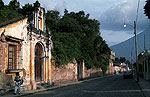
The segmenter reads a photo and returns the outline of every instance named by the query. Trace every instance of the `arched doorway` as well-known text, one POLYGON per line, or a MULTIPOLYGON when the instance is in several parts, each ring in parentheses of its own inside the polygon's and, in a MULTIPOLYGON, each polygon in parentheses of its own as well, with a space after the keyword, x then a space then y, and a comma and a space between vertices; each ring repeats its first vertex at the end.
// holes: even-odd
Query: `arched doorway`
POLYGON ((43 57, 44 53, 43 55, 43 49, 41 44, 39 43, 37 43, 35 47, 35 56, 34 61, 35 65, 34 63, 35 69, 35 81, 40 81, 44 80, 44 72, 42 71, 44 70, 43 66, 44 68, 43 63, 43 57))

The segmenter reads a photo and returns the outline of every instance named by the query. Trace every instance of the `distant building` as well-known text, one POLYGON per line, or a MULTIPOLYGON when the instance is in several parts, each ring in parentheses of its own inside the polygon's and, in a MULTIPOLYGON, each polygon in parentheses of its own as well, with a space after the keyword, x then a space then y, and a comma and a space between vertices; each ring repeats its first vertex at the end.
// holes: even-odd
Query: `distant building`
POLYGON ((121 73, 122 72, 129 70, 128 64, 124 63, 122 63, 120 65, 121 69, 121 73))
POLYGON ((150 50, 146 50, 144 51, 138 55, 139 71, 139 76, 140 76, 147 80, 150 80, 150 50))
POLYGON ((107 69, 107 73, 112 74, 114 73, 113 64, 114 66, 115 56, 115 52, 111 51, 110 53, 112 54, 110 54, 109 65, 107 69))
POLYGON ((120 72, 120 66, 113 66, 114 75, 115 74, 119 74, 120 72))

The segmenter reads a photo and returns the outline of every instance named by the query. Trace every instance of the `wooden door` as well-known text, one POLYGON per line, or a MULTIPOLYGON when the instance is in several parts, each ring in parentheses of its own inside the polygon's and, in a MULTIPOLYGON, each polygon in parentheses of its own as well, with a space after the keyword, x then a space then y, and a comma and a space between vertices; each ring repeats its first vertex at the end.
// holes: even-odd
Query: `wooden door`
POLYGON ((42 81, 43 79, 43 57, 42 59, 43 53, 42 48, 40 44, 37 44, 35 47, 35 81, 42 81))

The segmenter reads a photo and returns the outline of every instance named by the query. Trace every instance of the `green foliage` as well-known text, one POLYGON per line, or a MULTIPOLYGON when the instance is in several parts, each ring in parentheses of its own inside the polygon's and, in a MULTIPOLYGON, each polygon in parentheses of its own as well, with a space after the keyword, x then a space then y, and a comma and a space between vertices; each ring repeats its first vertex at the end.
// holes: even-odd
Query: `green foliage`
POLYGON ((121 62, 119 58, 117 57, 116 56, 114 63, 115 65, 119 66, 121 62))
POLYGON ((0 10, 0 19, 1 23, 0 21, 0 27, 3 26, 4 26, 11 23, 15 22, 24 18, 24 17, 21 13, 17 12, 21 9, 18 8, 20 8, 20 4, 21 3, 17 2, 17 0, 12 0, 11 2, 10 0, 9 6, 3 4, 3 1, 0 1, 0 7, 1 5, 0 10))
POLYGON ((120 57, 120 61, 121 63, 125 63, 126 62, 126 58, 124 57, 120 57))
POLYGON ((33 14, 34 8, 32 5, 33 4, 28 4, 30 3, 26 4, 22 7, 22 9, 21 13, 25 16, 29 16, 33 14))
POLYGON ((130 65, 130 61, 128 60, 127 59, 125 63, 129 65, 130 65))
POLYGON ((1 10, 4 6, 4 2, 1 0, 0 1, 0 8, 1 10))
POLYGON ((146 0, 146 3, 144 7, 144 13, 148 18, 149 20, 150 18, 150 0, 146 0))
POLYGON ((9 7, 14 10, 18 10, 20 7, 20 3, 16 0, 11 0, 9 3, 9 7))
POLYGON ((55 31, 53 32, 58 32, 57 29, 58 31, 58 26, 60 18, 59 13, 60 12, 56 11, 50 10, 52 11, 47 11, 46 18, 46 20, 47 28, 51 30, 51 32, 55 31))
POLYGON ((108 59, 102 58, 100 60, 101 65, 101 69, 102 69, 104 76, 107 70, 107 64, 109 64, 109 63, 108 59))
POLYGON ((21 14, 20 14, 14 10, 7 8, 9 7, 5 7, 1 9, 0 12, 0 19, 1 23, 0 21, 0 26, 4 26, 8 24, 12 23, 24 18, 25 17, 21 14))
POLYGON ((115 62, 113 62, 117 65, 120 65, 120 63, 125 63, 129 65, 130 65, 130 61, 128 59, 127 61, 125 57, 120 57, 120 60, 119 58, 115 58, 115 62))
POLYGON ((103 72, 105 73, 107 69, 107 65, 109 64, 109 58, 110 50, 108 46, 101 36, 99 30, 101 29, 99 28, 100 24, 97 20, 93 19, 89 19, 89 14, 86 15, 83 10, 76 13, 74 12, 70 12, 70 13, 66 10, 65 9, 64 16, 60 16, 58 11, 48 11, 46 15, 46 19, 47 27, 48 28, 50 29, 53 43, 54 44, 53 51, 52 56, 53 54, 53 59, 55 62, 56 66, 63 65, 67 63, 71 62, 75 59, 79 62, 83 60, 85 60, 85 64, 88 69, 91 68, 102 68, 103 72))
POLYGON ((66 64, 70 62, 74 62, 73 61, 74 58, 79 59, 80 56, 79 55, 80 52, 78 48, 80 47, 78 47, 79 45, 79 41, 76 39, 77 38, 72 35, 74 34, 67 33, 63 32, 65 33, 53 33, 53 37, 52 38, 54 46, 54 49, 52 50, 53 58, 55 61, 55 65, 57 66, 66 64))

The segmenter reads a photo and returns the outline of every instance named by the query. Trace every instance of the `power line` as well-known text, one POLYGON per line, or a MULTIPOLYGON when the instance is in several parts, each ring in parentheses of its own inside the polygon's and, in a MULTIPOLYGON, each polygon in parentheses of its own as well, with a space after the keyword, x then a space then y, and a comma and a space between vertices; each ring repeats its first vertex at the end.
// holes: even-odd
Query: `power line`
POLYGON ((136 18, 136 22, 137 24, 138 16, 139 8, 140 4, 140 0, 138 2, 137 13, 136 18))

